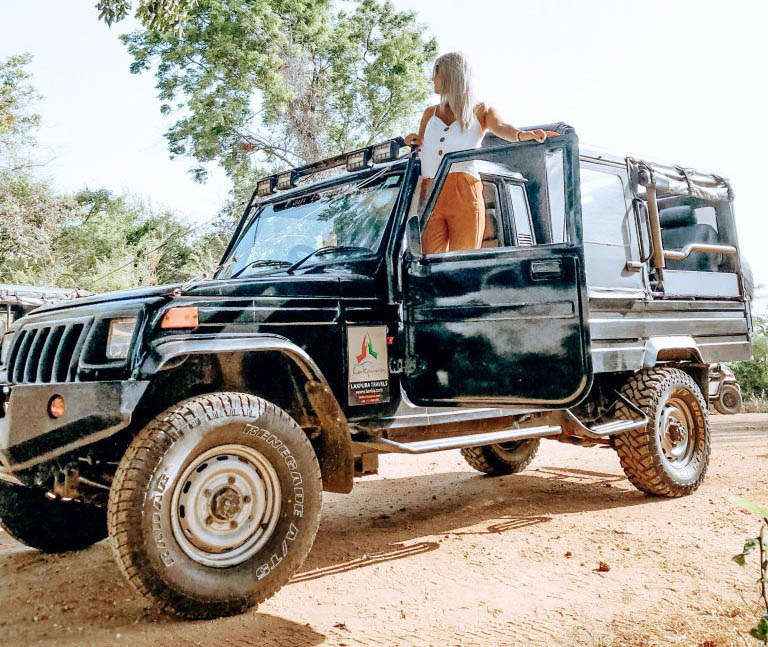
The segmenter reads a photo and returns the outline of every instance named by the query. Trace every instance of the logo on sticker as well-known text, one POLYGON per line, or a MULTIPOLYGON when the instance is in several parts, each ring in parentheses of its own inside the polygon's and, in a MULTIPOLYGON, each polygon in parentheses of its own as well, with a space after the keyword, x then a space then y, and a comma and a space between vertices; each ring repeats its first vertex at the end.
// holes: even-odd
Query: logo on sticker
POLYGON ((348 344, 348 400, 350 405, 376 404, 390 401, 389 388, 389 375, 387 351, 387 333, 386 326, 349 326, 347 330, 348 344))

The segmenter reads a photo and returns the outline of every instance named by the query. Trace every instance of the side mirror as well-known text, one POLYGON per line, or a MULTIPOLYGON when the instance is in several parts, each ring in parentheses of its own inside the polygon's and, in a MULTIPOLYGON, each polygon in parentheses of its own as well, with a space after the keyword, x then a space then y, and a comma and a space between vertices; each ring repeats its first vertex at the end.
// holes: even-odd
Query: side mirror
POLYGON ((407 248, 413 260, 420 260, 423 258, 423 254, 421 242, 421 230, 418 216, 413 216, 407 221, 406 232, 407 248))

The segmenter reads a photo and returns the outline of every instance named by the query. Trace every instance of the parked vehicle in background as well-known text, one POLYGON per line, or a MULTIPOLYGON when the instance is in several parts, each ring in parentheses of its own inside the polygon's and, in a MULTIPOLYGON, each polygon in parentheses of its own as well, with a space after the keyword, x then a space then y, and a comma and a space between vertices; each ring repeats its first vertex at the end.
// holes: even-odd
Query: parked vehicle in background
POLYGON ((736 414, 741 412, 742 408, 742 397, 741 388, 733 372, 725 364, 718 363, 710 365, 709 378, 709 402, 720 414, 736 414))
POLYGON ((61 288, 6 284, 0 283, 0 338, 8 330, 15 320, 42 305, 73 298, 85 296, 91 293, 85 291, 61 288))
POLYGON ((711 453, 708 414, 709 363, 750 358, 751 318, 740 263, 730 184, 720 176, 582 149, 572 128, 556 123, 542 128, 560 133, 544 142, 503 143, 489 136, 483 148, 445 155, 423 208, 418 208, 420 165, 416 155, 401 156, 402 141, 392 140, 260 180, 213 280, 124 291, 46 306, 15 322, 3 339, 0 372, 0 523, 20 541, 49 552, 81 548, 110 535, 116 561, 129 581, 159 608, 184 617, 211 617, 241 612, 274 594, 303 564, 319 525, 323 491, 349 493, 355 476, 375 471, 380 453, 416 454, 457 448, 472 467, 491 476, 520 472, 532 461, 542 439, 615 449, 628 479, 645 493, 668 497, 687 496, 703 483, 711 453), (452 169, 477 173, 483 182, 485 233, 480 249, 424 254, 420 234, 452 169), (316 179, 345 166, 347 173, 316 179))

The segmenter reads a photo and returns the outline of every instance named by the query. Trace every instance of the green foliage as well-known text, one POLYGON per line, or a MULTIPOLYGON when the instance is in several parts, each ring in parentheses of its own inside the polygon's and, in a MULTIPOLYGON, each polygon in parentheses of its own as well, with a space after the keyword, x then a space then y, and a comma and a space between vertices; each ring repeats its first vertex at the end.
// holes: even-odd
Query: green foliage
POLYGON ((226 217, 213 231, 192 230, 170 212, 155 210, 129 195, 114 195, 105 189, 80 191, 74 195, 61 195, 31 173, 29 164, 20 163, 20 150, 29 149, 33 153, 34 136, 40 118, 31 111, 37 95, 26 67, 30 60, 30 56, 15 56, 0 62, 0 189, 0 282, 84 288, 95 291, 131 287, 143 284, 179 281, 213 268, 221 257, 232 220, 226 217))
POLYGON ((190 6, 180 25, 182 32, 171 34, 148 28, 123 37, 133 58, 131 72, 155 71, 162 113, 177 116, 166 135, 172 156, 190 155, 201 164, 192 171, 199 180, 205 178, 204 163, 217 161, 237 183, 250 182, 254 175, 334 154, 413 128, 411 121, 428 94, 426 67, 436 55, 436 44, 411 12, 397 12, 388 0, 353 0, 349 10, 337 10, 331 0, 198 0, 190 6))
MULTIPOLYGON (((186 16, 188 10, 195 0, 141 0, 138 4, 134 15, 146 28, 161 31, 173 31, 178 29, 181 22, 186 16)), ((128 0, 98 0, 96 7, 99 12, 99 19, 105 22, 109 26, 126 18, 131 13, 132 3, 128 0)))
POLYGON ((754 330, 752 338, 752 345, 753 359, 749 361, 742 361, 729 364, 740 384, 744 397, 764 397, 768 392, 768 320, 758 317, 754 317, 754 330))
POLYGON ((761 517, 762 522, 758 536, 747 540, 744 544, 742 551, 738 554, 732 557, 733 562, 745 567, 747 556, 756 551, 759 551, 759 562, 760 576, 759 580, 761 604, 764 608, 766 613, 759 618, 755 627, 750 630, 750 635, 768 646, 768 509, 739 497, 732 498, 740 506, 761 517))
POLYGON ((14 170, 27 166, 28 162, 20 157, 25 148, 34 145, 34 133, 40 124, 40 116, 31 110, 32 105, 39 99, 39 95, 31 83, 31 76, 26 68, 32 60, 31 54, 21 54, 0 60, 0 170, 14 170))
POLYGON ((72 196, 56 194, 47 184, 25 177, 10 177, 0 174, 0 211, 4 216, 0 221, 0 282, 75 287, 98 291, 131 287, 144 284, 180 281, 215 266, 222 252, 221 238, 211 235, 183 236, 189 228, 170 212, 154 210, 131 196, 113 195, 105 190, 84 190, 72 196))

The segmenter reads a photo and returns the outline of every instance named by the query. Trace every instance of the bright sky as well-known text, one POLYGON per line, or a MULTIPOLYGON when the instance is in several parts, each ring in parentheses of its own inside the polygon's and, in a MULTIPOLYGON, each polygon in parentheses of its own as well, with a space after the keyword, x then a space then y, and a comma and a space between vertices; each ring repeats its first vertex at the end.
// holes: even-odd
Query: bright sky
MULTIPOLYGON (((741 244, 752 265, 757 283, 768 283, 768 254, 764 249, 768 228, 760 187, 768 183, 764 170, 768 150, 766 86, 768 3, 761 0, 647 0, 643 2, 610 0, 487 0, 463 3, 454 0, 394 0, 395 7, 414 10, 439 40, 440 51, 465 50, 474 62, 480 97, 495 106, 516 126, 562 120, 576 127, 582 141, 606 149, 675 162, 727 176, 734 183, 741 244)), ((92 0, 27 0, 3 5, 0 27, 0 57, 27 51, 33 53, 35 82, 45 97, 39 108, 45 122, 40 140, 55 158, 45 171, 62 190, 102 186, 118 191, 126 189, 198 221, 211 217, 227 195, 228 183, 221 173, 214 173, 206 185, 195 184, 186 173, 192 162, 182 159, 170 162, 163 134, 169 122, 159 114, 152 75, 129 75, 129 58, 116 36, 130 25, 111 29, 98 22, 92 0)))

